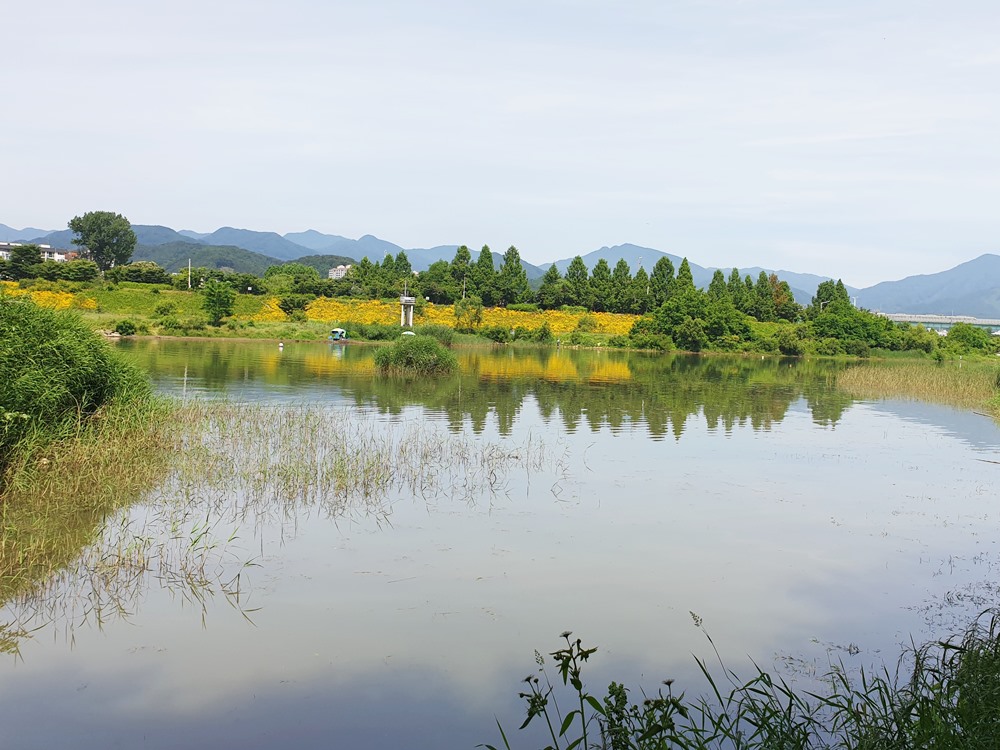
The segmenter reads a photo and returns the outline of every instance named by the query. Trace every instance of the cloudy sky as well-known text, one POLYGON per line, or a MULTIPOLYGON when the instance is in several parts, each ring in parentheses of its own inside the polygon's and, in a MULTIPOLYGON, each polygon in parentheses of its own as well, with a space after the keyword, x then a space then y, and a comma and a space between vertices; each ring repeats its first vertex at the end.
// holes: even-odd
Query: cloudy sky
POLYGON ((460 243, 502 251, 513 244, 535 264, 627 241, 671 252, 706 266, 769 267, 841 277, 852 286, 940 271, 987 252, 1000 252, 1000 5, 993 0, 675 1, 506 0, 502 1, 176 0, 156 4, 122 0, 10 2, 4 11, 4 51, 0 65, 0 223, 62 229, 70 217, 93 209, 121 212, 132 221, 207 232, 224 225, 282 233, 309 228, 350 237, 371 233, 407 247, 460 243))

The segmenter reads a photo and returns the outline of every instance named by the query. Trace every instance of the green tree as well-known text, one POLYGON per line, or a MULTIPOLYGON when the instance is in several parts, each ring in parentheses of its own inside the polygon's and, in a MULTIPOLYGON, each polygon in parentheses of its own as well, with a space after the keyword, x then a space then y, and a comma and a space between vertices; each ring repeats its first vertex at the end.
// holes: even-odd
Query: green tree
POLYGON ((450 273, 456 285, 461 291, 464 298, 466 291, 472 266, 471 252, 467 246, 461 245, 457 250, 453 259, 450 265, 450 273))
POLYGON ((60 278, 67 281, 85 282, 95 280, 99 275, 99 269, 96 263, 92 261, 84 259, 77 259, 59 264, 60 278))
POLYGON ((400 250, 396 255, 394 265, 397 278, 404 278, 408 280, 413 274, 412 266, 404 250, 400 250))
POLYGON ((707 292, 710 299, 717 301, 730 300, 729 292, 724 274, 720 269, 716 269, 708 287, 707 292))
POLYGON ((678 269, 673 293, 683 293, 688 290, 695 288, 692 274, 689 263, 686 257, 684 257, 678 269))
POLYGON ((589 281, 591 308, 599 312, 611 310, 615 303, 616 290, 613 283, 611 270, 606 259, 600 258, 592 271, 589 281))
POLYGON ((544 309, 552 309, 562 305, 565 291, 564 287, 565 283, 559 271, 557 266, 553 263, 546 271, 542 279, 541 285, 536 295, 536 300, 540 307, 544 309))
POLYGON ((958 322, 951 326, 945 338, 944 344, 948 349, 962 353, 969 353, 975 351, 985 352, 992 349, 991 335, 984 329, 968 323, 958 322))
POLYGON ((476 295, 480 298, 482 305, 491 306, 496 305, 496 271, 492 254, 488 245, 484 245, 473 269, 473 276, 476 295))
POLYGON ((627 308, 624 312, 641 315, 647 313, 651 308, 651 285, 649 277, 644 269, 640 267, 630 282, 627 308))
POLYGON ((708 336, 704 329, 703 322, 699 319, 687 318, 678 325, 674 330, 672 337, 678 347, 684 350, 694 352, 701 351, 709 342, 708 336))
POLYGON ((454 313, 456 320, 455 330, 472 332, 481 325, 483 312, 483 306, 482 301, 479 297, 472 295, 456 301, 454 308, 454 313))
POLYGON ((632 276, 630 267, 627 261, 621 257, 616 264, 611 277, 611 298, 606 309, 612 312, 621 313, 628 312, 631 300, 631 287, 632 276))
POLYGON ((104 211, 93 211, 74 218, 68 222, 68 228, 78 235, 71 243, 85 249, 87 257, 97 263, 102 272, 116 265, 128 263, 136 246, 136 237, 128 220, 120 214, 104 211))
POLYGON ((512 245, 504 255, 502 264, 496 280, 497 296, 497 303, 505 306, 517 302, 528 301, 530 297, 530 291, 525 270, 520 260, 519 251, 512 245))
POLYGON ((37 244, 25 244, 12 247, 10 251, 10 258, 8 266, 8 273, 15 280, 37 277, 38 266, 42 263, 41 250, 37 244))
POLYGON ((655 263, 650 279, 650 309, 656 309, 666 302, 670 295, 674 282, 674 267, 669 257, 663 256, 655 263))
POLYGON ((434 263, 425 271, 419 274, 416 282, 419 286, 420 294, 436 304, 451 304, 460 296, 460 290, 456 285, 450 271, 450 264, 444 260, 439 260, 434 263))
POLYGON ((209 279, 203 286, 203 308, 208 313, 211 325, 218 326, 223 317, 232 315, 236 296, 236 292, 229 285, 215 279, 209 279))
POLYGON ((750 306, 748 302, 748 292, 738 268, 733 268, 727 283, 727 290, 731 301, 736 308, 741 312, 746 313, 750 313, 750 306))
POLYGON ((762 270, 759 275, 753 290, 754 296, 753 316, 759 321, 764 322, 770 322, 776 320, 776 313, 774 299, 774 292, 768 274, 762 270))
POLYGON ((590 308, 592 304, 588 270, 581 256, 577 255, 572 260, 569 265, 565 276, 567 293, 567 304, 590 308))

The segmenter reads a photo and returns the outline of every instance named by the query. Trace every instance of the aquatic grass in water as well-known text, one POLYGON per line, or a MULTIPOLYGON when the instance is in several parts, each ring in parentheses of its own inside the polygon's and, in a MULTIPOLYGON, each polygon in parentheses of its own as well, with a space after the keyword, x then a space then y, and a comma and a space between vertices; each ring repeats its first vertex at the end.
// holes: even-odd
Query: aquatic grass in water
MULTIPOLYGON (((680 749, 793 750, 995 750, 1000 744, 1000 611, 982 613, 960 637, 915 647, 903 654, 895 674, 886 669, 852 680, 839 665, 827 676, 825 692, 800 692, 781 679, 759 669, 755 677, 743 683, 720 662, 725 682, 717 680, 705 662, 697 660, 710 688, 707 695, 694 701, 673 693, 673 680, 665 680, 657 693, 632 703, 627 688, 613 681, 602 699, 588 690, 582 675, 583 666, 597 650, 563 633, 566 646, 549 654, 560 678, 553 684, 545 670, 546 659, 536 652, 539 671, 528 675, 520 697, 526 701, 526 717, 521 730, 536 720, 542 723, 547 749, 602 748, 614 750, 680 749)), ((511 737, 497 721, 503 748, 511 749, 511 737)))
POLYGON ((430 336, 404 336, 394 343, 377 351, 375 355, 375 364, 380 373, 394 375, 443 375, 455 372, 459 368, 456 356, 436 339, 430 336))
MULTIPOLYGON (((883 362, 850 366, 837 375, 837 386, 854 397, 867 399, 898 398, 916 399, 949 404, 961 408, 983 408, 997 397, 997 392, 1000 387, 1000 367, 991 363, 979 362, 953 362, 941 363, 919 362, 883 362)), ((1000 407, 994 410, 1000 416, 1000 407)))
POLYGON ((181 405, 160 402, 157 421, 148 422, 113 413, 102 419, 101 437, 57 445, 51 458, 23 471, 4 506, 0 536, 0 650, 16 651, 18 641, 39 629, 61 624, 70 640, 76 627, 129 617, 137 611, 149 586, 162 587, 207 615, 209 602, 218 598, 250 617, 246 572, 256 553, 240 548, 241 528, 296 522, 307 509, 334 519, 359 514, 383 522, 391 516, 391 501, 403 496, 434 502, 446 498, 469 502, 505 492, 511 470, 533 471, 550 463, 544 445, 532 438, 519 445, 487 443, 465 435, 436 430, 423 422, 387 423, 346 409, 197 402, 181 405))

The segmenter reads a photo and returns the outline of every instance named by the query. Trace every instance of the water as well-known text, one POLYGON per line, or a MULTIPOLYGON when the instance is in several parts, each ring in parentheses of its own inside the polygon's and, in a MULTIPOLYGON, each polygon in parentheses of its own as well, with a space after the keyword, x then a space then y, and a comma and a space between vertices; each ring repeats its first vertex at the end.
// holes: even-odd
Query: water
MULTIPOLYGON (((294 409, 305 403, 380 434, 456 437, 473 451, 496 448, 541 458, 509 462, 490 480, 465 488, 439 476, 431 491, 393 491, 376 503, 326 502, 322 496, 241 499, 236 485, 212 489, 186 528, 209 519, 216 546, 207 553, 217 584, 197 595, 168 579, 149 577, 99 626, 78 607, 43 625, 0 670, 0 735, 10 747, 466 747, 497 740, 494 715, 510 730, 520 724, 519 680, 534 668, 533 650, 552 651, 566 628, 600 649, 587 680, 596 693, 613 678, 652 690, 670 676, 690 695, 704 690, 691 655, 715 658, 691 613, 699 615, 728 665, 749 675, 748 657, 805 685, 839 659, 850 667, 896 660, 902 644, 950 633, 995 599, 999 519, 994 498, 1000 430, 985 418, 930 403, 853 401, 832 386, 838 364, 750 358, 655 357, 611 352, 479 350, 461 351, 462 376, 405 383, 375 377, 369 347, 239 342, 147 341, 126 346, 163 391, 185 399, 215 398, 294 409)), ((184 492, 169 482, 129 516, 143 519, 184 492)), ((78 582, 55 588, 47 603, 87 596, 86 586, 78 582)))

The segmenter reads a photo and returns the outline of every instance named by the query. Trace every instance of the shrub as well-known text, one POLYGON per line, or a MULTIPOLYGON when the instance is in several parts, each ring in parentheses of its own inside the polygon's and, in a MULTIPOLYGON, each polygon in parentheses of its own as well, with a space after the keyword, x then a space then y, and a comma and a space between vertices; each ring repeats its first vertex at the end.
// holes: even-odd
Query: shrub
POLYGON ((861 358, 867 358, 870 354, 870 347, 863 341, 857 340, 853 340, 845 343, 844 347, 847 354, 861 358))
POLYGON ((539 312, 539 305, 534 303, 513 303, 508 305, 506 309, 513 311, 528 312, 539 312))
POLYGON ((409 375, 439 375, 454 372, 459 365, 456 356, 434 338, 427 336, 406 336, 388 346, 377 351, 374 358, 376 367, 382 374, 409 375))
POLYGON ((482 336, 498 343, 509 343, 512 339, 512 335, 511 330, 501 326, 491 326, 479 329, 478 334, 482 336))
POLYGON ((40 308, 29 302, 0 297, 0 446, 0 474, 35 449, 72 432, 80 422, 111 401, 149 398, 149 385, 139 370, 115 354, 106 343, 90 330, 73 314, 40 308))
POLYGON ((137 328, 135 323, 132 320, 126 319, 119 322, 115 327, 115 331, 122 336, 130 336, 135 335, 137 328))
POLYGON ((158 317, 165 317, 174 314, 177 310, 177 305, 172 302, 168 301, 158 304, 155 308, 155 315, 158 317))

